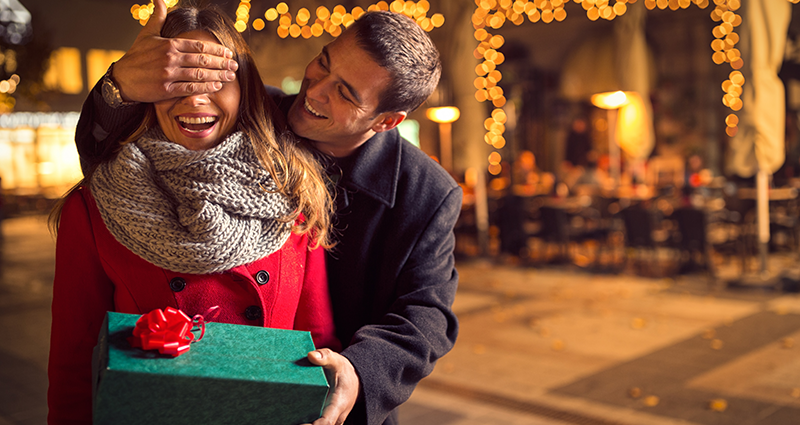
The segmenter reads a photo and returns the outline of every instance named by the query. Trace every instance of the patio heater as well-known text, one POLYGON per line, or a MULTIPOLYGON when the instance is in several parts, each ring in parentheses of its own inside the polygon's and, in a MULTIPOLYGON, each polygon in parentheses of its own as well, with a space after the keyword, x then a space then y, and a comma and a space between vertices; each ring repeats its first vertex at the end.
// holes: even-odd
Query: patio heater
POLYGON ((600 108, 607 110, 608 132, 609 138, 609 150, 610 172, 615 186, 618 186, 620 179, 620 148, 616 141, 616 120, 619 107, 620 108, 628 103, 628 98, 624 91, 614 91, 595 94, 591 96, 591 100, 592 104, 600 108))
POLYGON ((439 125, 439 145, 440 163, 449 173, 453 173, 452 136, 452 123, 460 118, 460 111, 457 107, 451 106, 443 106, 439 107, 434 107, 426 109, 426 117, 439 125))

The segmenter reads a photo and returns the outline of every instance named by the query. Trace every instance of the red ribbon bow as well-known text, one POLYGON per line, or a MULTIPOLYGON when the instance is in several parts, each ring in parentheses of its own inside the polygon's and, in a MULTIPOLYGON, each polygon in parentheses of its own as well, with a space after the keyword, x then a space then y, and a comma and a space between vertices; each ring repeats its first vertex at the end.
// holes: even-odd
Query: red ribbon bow
MULTIPOLYGON (((148 350, 156 349, 162 354, 167 354, 176 357, 188 351, 190 347, 190 343, 199 341, 203 337, 205 330, 205 320, 202 315, 196 315, 191 320, 184 312, 168 306, 165 310, 157 309, 139 318, 133 331, 133 336, 127 338, 132 347, 148 350), (201 327, 201 335, 196 341, 191 329, 195 324, 201 327)), ((209 312, 213 311, 218 307, 212 307, 209 312)))

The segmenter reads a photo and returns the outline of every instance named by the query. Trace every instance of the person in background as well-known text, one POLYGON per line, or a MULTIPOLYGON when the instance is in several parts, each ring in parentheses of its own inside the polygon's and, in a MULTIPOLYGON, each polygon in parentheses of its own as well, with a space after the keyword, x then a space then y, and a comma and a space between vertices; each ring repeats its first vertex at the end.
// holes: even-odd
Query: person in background
POLYGON ((573 167, 586 167, 588 163, 588 159, 587 155, 592 149, 592 142, 589 130, 588 120, 583 114, 575 117, 571 125, 566 142, 566 160, 570 162, 573 167))
MULTIPOLYGON (((462 190, 442 167, 399 135, 396 126, 428 98, 438 83, 441 72, 439 53, 428 35, 410 18, 390 12, 368 12, 359 18, 307 65, 299 94, 290 97, 271 87, 271 96, 287 116, 291 131, 314 146, 336 188, 336 210, 333 223, 338 235, 335 248, 327 252, 327 269, 337 335, 345 347, 341 353, 323 349, 308 354, 311 362, 329 369, 334 376, 333 397, 316 424, 397 424, 397 407, 408 399, 418 382, 432 371, 436 362, 454 346, 459 325, 452 309, 458 279, 453 252, 455 244, 453 229, 461 209, 462 190)), ((144 103, 195 93, 217 91, 226 82, 235 79, 236 64, 229 51, 207 43, 158 37, 164 3, 155 0, 156 11, 128 52, 113 66, 112 72, 95 87, 85 103, 75 138, 85 167, 102 160, 111 148, 109 142, 131 133, 132 125, 142 113, 144 103)))
POLYGON ((58 228, 49 367, 48 420, 50 424, 92 423, 91 354, 107 311, 142 314, 172 306, 192 317, 218 306, 217 322, 309 331, 318 347, 341 348, 334 331, 331 303, 327 285, 324 251, 318 246, 328 246, 328 228, 332 203, 321 168, 308 148, 294 140, 267 94, 249 49, 231 21, 214 8, 180 8, 169 13, 160 31, 163 38, 179 37, 228 47, 239 64, 237 81, 225 83, 220 91, 166 99, 150 104, 136 132, 124 142, 113 142, 116 154, 92 167, 83 182, 70 191, 54 211, 50 223, 58 228))

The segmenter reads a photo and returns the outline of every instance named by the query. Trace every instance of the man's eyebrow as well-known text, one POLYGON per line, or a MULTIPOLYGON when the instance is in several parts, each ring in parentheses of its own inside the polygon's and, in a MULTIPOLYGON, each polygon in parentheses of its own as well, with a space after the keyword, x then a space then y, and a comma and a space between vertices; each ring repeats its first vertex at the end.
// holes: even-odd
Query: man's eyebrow
MULTIPOLYGON (((343 79, 339 78, 338 80, 344 85, 350 94, 354 99, 356 103, 360 105, 362 103, 361 98, 358 93, 352 85, 343 79)), ((330 56, 328 51, 328 47, 327 45, 322 48, 322 54, 327 64, 329 70, 332 64, 331 63, 330 56)))

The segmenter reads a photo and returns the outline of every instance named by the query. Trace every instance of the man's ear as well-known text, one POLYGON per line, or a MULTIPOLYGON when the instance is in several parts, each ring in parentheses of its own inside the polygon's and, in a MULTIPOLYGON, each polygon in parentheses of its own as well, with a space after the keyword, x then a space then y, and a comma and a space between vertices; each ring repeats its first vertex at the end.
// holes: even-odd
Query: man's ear
POLYGON ((376 121, 372 128, 373 131, 377 133, 386 131, 390 130, 394 128, 402 122, 407 116, 407 112, 390 112, 388 113, 381 114, 380 118, 376 121))

